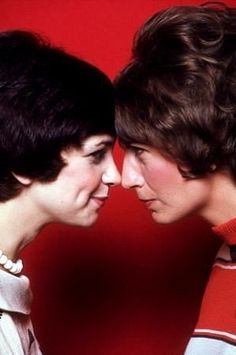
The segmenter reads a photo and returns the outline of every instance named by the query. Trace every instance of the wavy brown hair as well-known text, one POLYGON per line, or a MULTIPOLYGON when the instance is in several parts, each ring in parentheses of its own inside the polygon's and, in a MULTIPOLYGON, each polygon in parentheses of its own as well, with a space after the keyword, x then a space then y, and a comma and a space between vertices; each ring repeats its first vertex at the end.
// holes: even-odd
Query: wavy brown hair
POLYGON ((147 144, 155 147, 176 161, 181 171, 181 166, 188 166, 187 172, 182 170, 182 174, 190 178, 203 176, 211 172, 214 165, 219 169, 228 169, 236 179, 236 9, 229 8, 219 3, 208 4, 203 6, 179 6, 170 8, 153 15, 143 26, 136 35, 134 40, 132 60, 115 80, 116 94, 116 126, 118 135, 122 144, 128 146, 133 142, 147 144))

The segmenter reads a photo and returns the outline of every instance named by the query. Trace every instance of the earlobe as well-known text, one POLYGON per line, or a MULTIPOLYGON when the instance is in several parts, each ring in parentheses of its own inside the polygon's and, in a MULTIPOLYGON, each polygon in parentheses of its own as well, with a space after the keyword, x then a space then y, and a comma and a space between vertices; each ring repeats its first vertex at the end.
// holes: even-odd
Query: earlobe
POLYGON ((27 186, 32 185, 30 184, 34 181, 32 179, 24 176, 20 175, 17 174, 12 172, 12 174, 18 181, 19 182, 23 185, 27 186))
POLYGON ((62 150, 60 154, 62 159, 66 165, 68 163, 68 159, 71 155, 71 153, 72 153, 74 149, 70 147, 69 148, 62 150))
POLYGON ((213 172, 217 170, 217 168, 216 164, 212 164, 210 167, 210 172, 213 172))

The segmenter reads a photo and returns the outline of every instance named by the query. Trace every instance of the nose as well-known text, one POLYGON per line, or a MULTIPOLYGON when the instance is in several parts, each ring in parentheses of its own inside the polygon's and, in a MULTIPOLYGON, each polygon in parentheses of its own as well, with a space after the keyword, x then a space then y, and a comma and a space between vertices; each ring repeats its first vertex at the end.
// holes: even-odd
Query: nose
POLYGON ((137 187, 141 187, 143 184, 143 178, 140 172, 136 162, 130 157, 126 154, 123 161, 122 174, 122 178, 121 182, 123 187, 128 189, 137 187))
POLYGON ((121 177, 116 165, 114 161, 113 156, 108 163, 108 164, 102 176, 102 182, 107 185, 112 186, 116 186, 120 184, 121 182, 121 177))

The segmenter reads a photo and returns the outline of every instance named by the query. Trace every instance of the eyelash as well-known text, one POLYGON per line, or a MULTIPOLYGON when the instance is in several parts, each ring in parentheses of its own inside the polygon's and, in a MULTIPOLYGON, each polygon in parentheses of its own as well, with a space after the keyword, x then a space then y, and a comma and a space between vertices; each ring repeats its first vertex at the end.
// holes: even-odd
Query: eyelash
POLYGON ((140 160, 142 160, 142 155, 145 151, 144 149, 137 147, 132 147, 133 152, 136 158, 140 160))
POLYGON ((94 152, 89 155, 91 159, 93 164, 99 164, 104 158, 107 152, 106 150, 102 149, 103 150, 99 150, 94 152))

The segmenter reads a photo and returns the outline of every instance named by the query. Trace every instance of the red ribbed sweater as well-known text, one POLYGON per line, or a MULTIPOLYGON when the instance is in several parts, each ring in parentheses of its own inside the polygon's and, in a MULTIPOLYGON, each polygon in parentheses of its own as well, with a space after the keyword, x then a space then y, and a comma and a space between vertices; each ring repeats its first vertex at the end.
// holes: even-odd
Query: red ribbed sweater
POLYGON ((224 243, 220 249, 216 257, 204 295, 197 324, 184 355, 236 355, 236 218, 213 228, 214 232, 223 239, 224 243))

